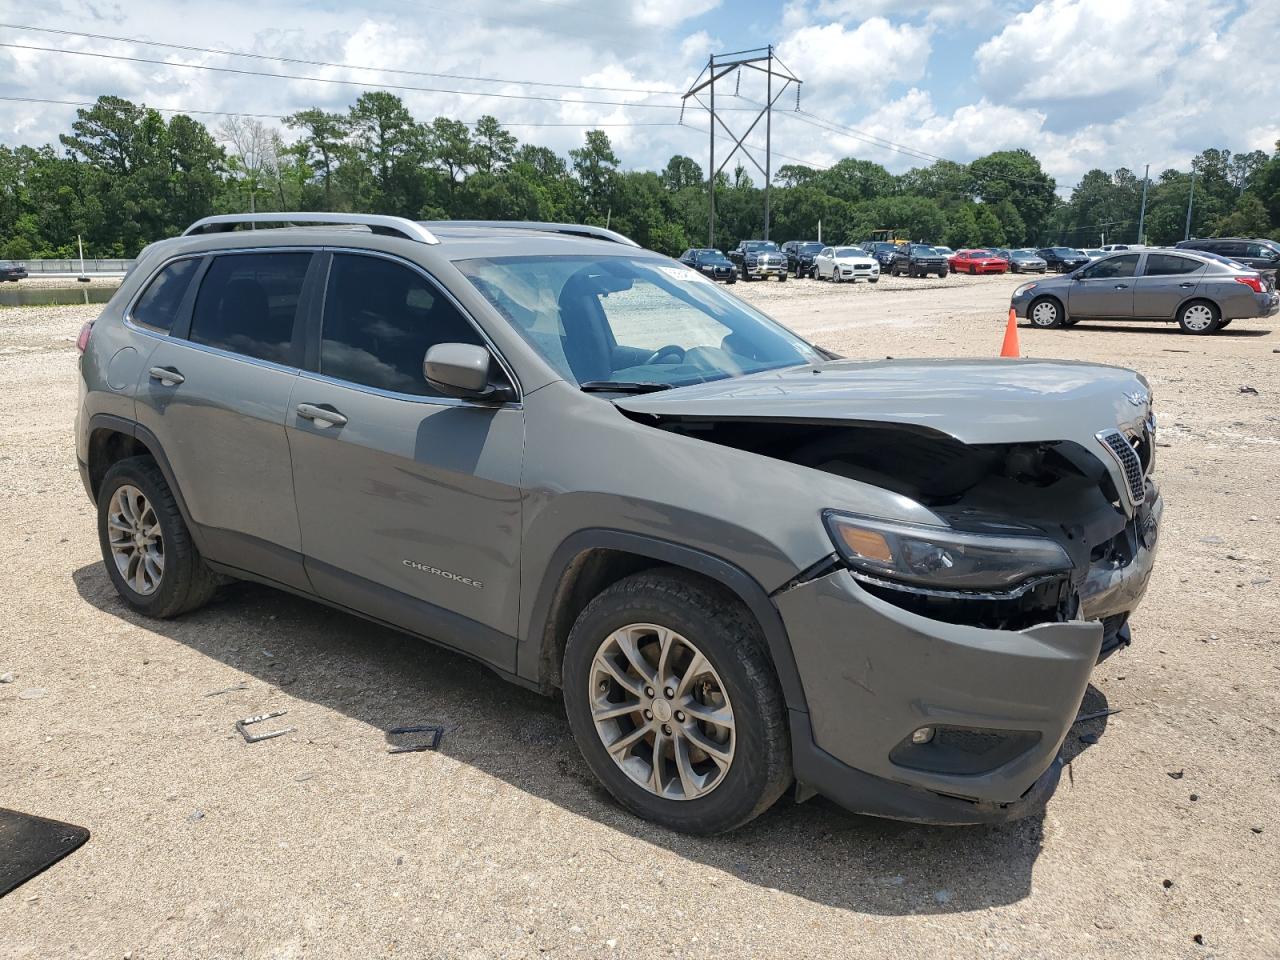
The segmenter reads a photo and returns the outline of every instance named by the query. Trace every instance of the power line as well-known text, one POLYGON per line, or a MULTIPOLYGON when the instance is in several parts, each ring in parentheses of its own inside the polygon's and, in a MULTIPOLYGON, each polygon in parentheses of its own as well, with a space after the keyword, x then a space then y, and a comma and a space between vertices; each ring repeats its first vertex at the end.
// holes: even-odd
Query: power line
POLYGON ((428 77, 475 82, 496 83, 569 89, 595 90, 605 92, 679 96, 675 91, 642 88, 601 86, 530 80, 523 80, 403 69, 280 56, 143 39, 139 38, 97 34, 58 28, 42 27, 22 24, 0 23, 1 28, 113 42, 125 43, 216 55, 320 67, 368 71, 399 75, 428 77))
POLYGON ((204 64, 177 63, 163 60, 90 51, 60 49, 40 46, 0 42, 0 48, 5 48, 86 57, 247 76, 311 82, 340 86, 448 94, 472 97, 559 103, 573 105, 602 105, 646 109, 680 110, 679 104, 660 104, 607 100, 580 99, 543 95, 472 91, 433 87, 365 82, 313 76, 270 72, 204 64))
MULTIPOLYGON (((679 127, 679 123, 673 121, 604 123, 574 122, 526 122, 497 120, 500 125, 506 127, 553 127, 598 129, 605 128, 658 127, 679 127)), ((147 106, 146 108, 165 113, 196 115, 229 116, 258 119, 286 120, 286 115, 180 108, 171 108, 147 106)), ((0 95, 0 101, 35 103, 82 107, 93 107, 97 105, 96 101, 63 100, 46 98, 0 95)), ((476 126, 480 121, 461 121, 469 126, 476 126)))

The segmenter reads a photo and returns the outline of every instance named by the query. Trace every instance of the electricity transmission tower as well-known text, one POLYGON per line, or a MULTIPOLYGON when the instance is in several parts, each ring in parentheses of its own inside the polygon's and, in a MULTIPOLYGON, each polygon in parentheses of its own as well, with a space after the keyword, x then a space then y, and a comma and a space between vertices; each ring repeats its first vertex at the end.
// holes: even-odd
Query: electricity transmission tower
POLYGON ((771 123, 773 106, 794 83, 798 110, 801 81, 774 55, 773 46, 766 47, 709 56, 707 64, 681 100, 686 104, 691 99, 707 110, 710 116, 709 131, 709 150, 708 245, 715 248, 715 184, 717 176, 740 150, 764 176, 764 239, 769 239, 772 142, 771 123), (739 72, 744 68, 764 73, 766 77, 766 97, 761 109, 741 136, 736 135, 716 110, 716 83, 731 73, 739 72), (763 119, 766 130, 764 166, 760 163, 745 145, 746 139, 763 119), (733 141, 733 147, 717 168, 716 164, 715 145, 717 124, 733 141), (704 102, 700 95, 706 89, 709 101, 704 102), (775 94, 775 79, 782 81, 775 94))

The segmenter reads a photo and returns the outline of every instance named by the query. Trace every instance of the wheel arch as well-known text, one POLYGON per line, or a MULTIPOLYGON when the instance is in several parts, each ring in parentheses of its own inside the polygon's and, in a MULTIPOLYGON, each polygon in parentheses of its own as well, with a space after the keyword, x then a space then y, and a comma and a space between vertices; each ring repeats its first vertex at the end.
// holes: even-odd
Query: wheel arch
POLYGON ((1032 310, 1037 303, 1043 300, 1050 300, 1056 303, 1062 315, 1061 320, 1066 321, 1069 315, 1067 304, 1063 297, 1054 292, 1042 292, 1028 302, 1026 310, 1028 321, 1032 310))
POLYGON ((159 439, 147 428, 133 421, 109 414, 95 414, 90 420, 88 427, 86 482, 90 496, 96 504, 103 479, 115 463, 133 456, 149 456, 154 460, 173 494, 179 510, 198 549, 203 549, 198 524, 193 522, 181 490, 159 439))
POLYGON ((561 662, 569 632, 585 605, 606 587, 634 573, 659 567, 672 568, 701 577, 726 589, 744 604, 763 632, 788 708, 807 711, 799 675, 782 618, 764 588, 747 572, 724 559, 684 545, 639 534, 601 528, 581 530, 565 539, 552 555, 535 593, 527 634, 522 638, 517 659, 517 673, 548 691, 561 686, 561 662))

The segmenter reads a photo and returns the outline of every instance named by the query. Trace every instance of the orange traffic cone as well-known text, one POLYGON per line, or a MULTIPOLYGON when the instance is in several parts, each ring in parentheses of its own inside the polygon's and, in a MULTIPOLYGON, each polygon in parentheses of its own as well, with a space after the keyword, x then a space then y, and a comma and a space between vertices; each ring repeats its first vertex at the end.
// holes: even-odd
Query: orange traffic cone
POLYGON ((999 357, 1012 358, 1020 357, 1020 352, 1015 308, 1010 307, 1005 335, 999 357))

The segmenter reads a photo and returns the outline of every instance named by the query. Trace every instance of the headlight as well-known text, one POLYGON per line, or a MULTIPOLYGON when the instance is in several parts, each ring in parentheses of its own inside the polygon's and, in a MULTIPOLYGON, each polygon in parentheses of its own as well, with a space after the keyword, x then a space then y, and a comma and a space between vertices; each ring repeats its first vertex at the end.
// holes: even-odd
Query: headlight
POLYGON ((1013 295, 1015 297, 1019 297, 1029 292, 1037 286, 1036 282, 1023 284, 1016 288, 1013 295))
POLYGON ((1067 572, 1074 566, 1063 548, 1052 540, 1035 536, 974 534, 948 528, 887 521, 826 510, 823 517, 838 553, 858 578, 915 591, 980 592, 1017 595, 1021 584, 1049 575, 1067 572))

